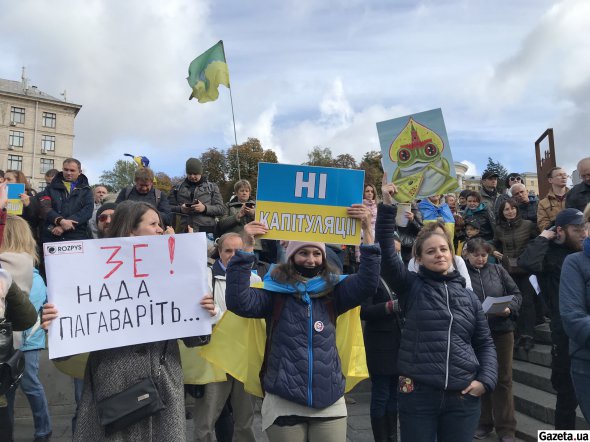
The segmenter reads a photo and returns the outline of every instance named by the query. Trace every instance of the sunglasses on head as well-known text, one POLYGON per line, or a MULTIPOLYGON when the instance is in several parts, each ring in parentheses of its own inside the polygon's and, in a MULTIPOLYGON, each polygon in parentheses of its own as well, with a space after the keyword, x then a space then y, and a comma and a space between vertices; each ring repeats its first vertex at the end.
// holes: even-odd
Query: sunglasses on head
POLYGON ((103 222, 107 221, 107 219, 111 219, 112 217, 112 215, 108 214, 102 214, 98 216, 98 221, 103 222))
POLYGON ((513 182, 514 181, 522 181, 522 178, 519 176, 514 176, 509 178, 509 181, 513 182))

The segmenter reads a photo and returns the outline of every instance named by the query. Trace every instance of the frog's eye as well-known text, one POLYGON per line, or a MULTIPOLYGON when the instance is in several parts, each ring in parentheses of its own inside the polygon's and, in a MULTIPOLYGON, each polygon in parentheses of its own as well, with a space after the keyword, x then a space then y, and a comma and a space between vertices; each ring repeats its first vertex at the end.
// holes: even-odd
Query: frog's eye
POLYGON ((410 151, 407 149, 400 149, 400 150, 398 153, 398 159, 403 162, 405 162, 409 160, 411 156, 410 151))
POLYGON ((433 144, 427 144, 424 149, 425 155, 428 157, 434 157, 438 152, 438 148, 433 144))

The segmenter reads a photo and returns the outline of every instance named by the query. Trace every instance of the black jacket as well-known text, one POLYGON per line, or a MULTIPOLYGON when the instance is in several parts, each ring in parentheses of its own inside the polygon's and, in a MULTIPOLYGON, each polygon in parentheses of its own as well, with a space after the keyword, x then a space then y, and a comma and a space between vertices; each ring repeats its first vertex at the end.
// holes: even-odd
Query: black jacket
POLYGON ((163 223, 166 225, 171 225, 172 219, 170 207, 166 193, 154 187, 146 194, 142 194, 138 193, 134 185, 132 185, 124 188, 120 191, 115 202, 117 204, 127 200, 142 202, 152 205, 159 213, 163 223))
POLYGON ((575 208, 583 212, 587 204, 590 203, 590 185, 582 182, 573 187, 567 194, 566 197, 565 208, 575 208))
POLYGON ((494 315, 488 315, 488 324, 492 332, 507 332, 515 330, 515 323, 522 301, 522 296, 520 291, 516 284, 505 269, 500 265, 487 263, 482 269, 476 269, 466 259, 466 264, 474 291, 482 303, 488 297, 499 297, 513 295, 514 299, 509 306, 511 311, 511 315, 507 317, 502 317, 494 315))
MULTIPOLYGON (((401 337, 401 326, 399 313, 389 313, 386 308, 386 304, 390 299, 388 291, 381 280, 377 292, 371 297, 366 299, 361 305, 360 318, 365 321, 363 337, 364 335, 364 340, 367 364, 370 375, 395 375, 398 373, 397 368, 397 360, 401 337)), ((396 298, 395 294, 392 295, 396 298)))
POLYGON ((408 271, 395 253, 393 241, 396 207, 379 204, 376 226, 376 238, 382 250, 381 276, 399 296, 405 319, 398 359, 398 370, 400 375, 408 376, 418 382, 442 390, 456 391, 464 389, 474 380, 481 382, 488 391, 494 390, 497 380, 497 358, 489 327, 480 303, 475 294, 465 287, 465 280, 455 271, 445 275, 431 272, 421 266, 419 274, 408 271))
POLYGON ((40 196, 40 202, 41 206, 47 206, 46 210, 41 210, 45 217, 44 227, 42 233, 42 238, 43 242, 65 241, 84 239, 88 239, 87 226, 88 220, 92 217, 94 206, 94 198, 86 176, 80 173, 73 191, 68 193, 64 184, 63 172, 59 172, 40 196), (55 224, 55 220, 60 217, 71 220, 77 221, 75 229, 70 231, 64 232, 62 236, 58 237, 52 234, 50 230, 55 224))

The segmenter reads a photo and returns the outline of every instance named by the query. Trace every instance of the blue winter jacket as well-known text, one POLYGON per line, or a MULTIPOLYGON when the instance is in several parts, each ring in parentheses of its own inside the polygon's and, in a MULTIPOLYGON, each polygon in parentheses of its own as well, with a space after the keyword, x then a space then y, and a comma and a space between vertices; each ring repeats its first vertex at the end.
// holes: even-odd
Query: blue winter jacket
POLYGON ((559 292, 559 305, 563 327, 570 340, 569 350, 571 357, 590 361, 590 237, 584 240, 584 250, 567 256, 563 264, 559 292))
POLYGON ((421 267, 418 274, 408 271, 396 255, 393 242, 396 207, 379 204, 376 226, 376 238, 382 249, 383 257, 381 275, 400 298, 400 302, 406 320, 402 334, 398 360, 398 372, 420 383, 443 390, 463 390, 474 380, 480 381, 488 391, 494 390, 497 380, 497 362, 495 349, 488 324, 477 296, 465 286, 465 280, 455 271, 446 275, 437 274, 421 267))
MULTIPOLYGON (((43 279, 40 275, 37 269, 33 269, 33 280, 31 290, 29 294, 29 299, 38 312, 47 301, 47 297, 46 286, 43 279)), ((31 328, 23 332, 22 336, 23 342, 20 349, 22 351, 45 349, 45 333, 39 326, 36 331, 31 335, 31 328)))
POLYGON ((379 281, 380 250, 377 245, 360 246, 361 256, 358 274, 351 275, 335 286, 333 291, 319 297, 311 297, 311 308, 299 296, 274 292, 250 287, 250 273, 254 255, 240 251, 230 260, 226 273, 226 303, 229 310, 243 317, 272 319, 274 298, 278 296, 286 296, 280 317, 272 334, 270 346, 270 353, 267 357, 267 368, 263 382, 265 392, 271 393, 293 402, 314 408, 324 408, 336 402, 344 394, 345 382, 336 345, 335 326, 331 319, 335 314, 339 315, 358 305, 366 298, 375 294, 379 281), (329 295, 332 299, 332 307, 324 301, 329 295))

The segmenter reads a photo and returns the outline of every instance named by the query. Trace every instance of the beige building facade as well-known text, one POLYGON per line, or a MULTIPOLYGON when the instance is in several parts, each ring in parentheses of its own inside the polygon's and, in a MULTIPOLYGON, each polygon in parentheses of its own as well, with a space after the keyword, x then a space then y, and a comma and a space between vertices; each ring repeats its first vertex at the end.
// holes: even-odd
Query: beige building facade
POLYGON ((24 76, 20 81, 16 81, 0 79, 0 170, 21 170, 30 181, 32 189, 41 190, 45 187, 44 174, 51 169, 61 170, 63 160, 73 156, 74 128, 74 121, 82 105, 70 103, 51 96, 41 91, 35 86, 29 86, 28 81, 24 76))

